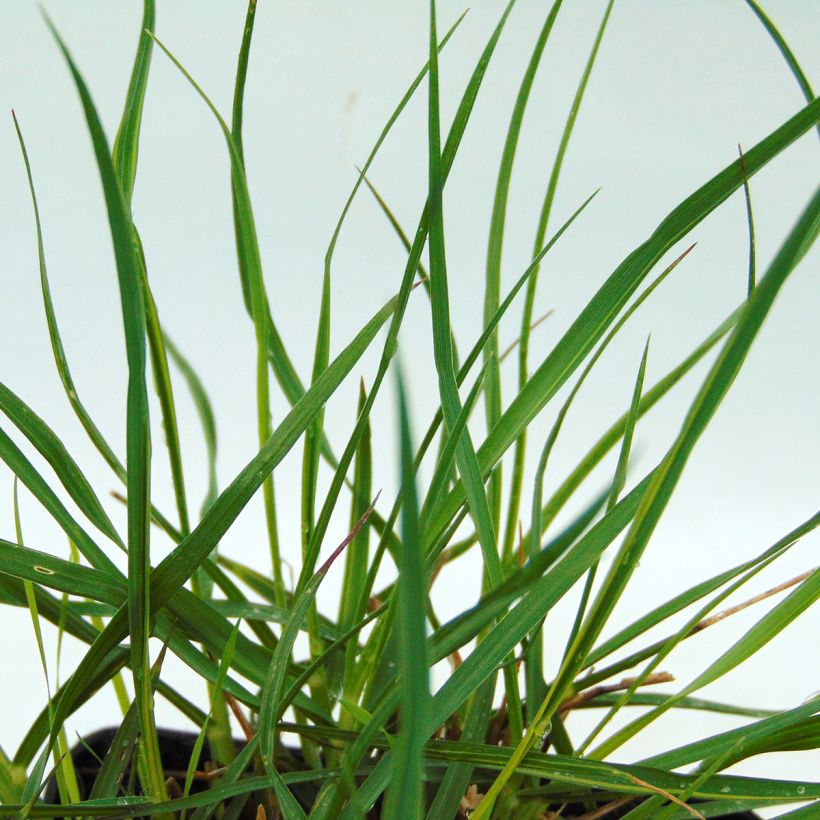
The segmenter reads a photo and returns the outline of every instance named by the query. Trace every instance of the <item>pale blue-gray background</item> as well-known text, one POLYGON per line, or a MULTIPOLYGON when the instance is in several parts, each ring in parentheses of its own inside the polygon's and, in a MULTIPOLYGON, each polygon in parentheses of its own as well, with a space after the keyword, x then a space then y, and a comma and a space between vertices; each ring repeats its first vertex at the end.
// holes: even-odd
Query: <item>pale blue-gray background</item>
MULTIPOLYGON (((536 315, 552 307, 556 313, 532 335, 532 365, 537 364, 609 272, 680 200, 735 158, 738 142, 750 148, 803 105, 802 95, 779 54, 742 0, 679 3, 618 0, 567 156, 553 214, 554 228, 598 185, 604 190, 543 266, 536 315)), ((246 155, 272 311, 303 380, 309 376, 324 250, 359 163, 425 57, 427 17, 424 3, 260 3, 246 96, 246 155)), ((785 286, 742 373, 698 447, 612 626, 623 625, 670 594, 759 552, 816 510, 820 496, 820 405, 817 252, 812 253, 785 286)), ((235 265, 225 145, 211 114, 163 54, 155 52, 147 98, 134 210, 145 244, 153 288, 165 325, 201 372, 215 404, 220 439, 219 476, 223 487, 249 459, 255 448, 254 332, 244 313, 235 265)), ((79 393, 119 453, 124 449, 125 368, 115 272, 96 170, 75 89, 34 4, 6 1, 0 10, 0 107, 15 108, 28 142, 40 203, 55 304, 79 393)), ((745 295, 747 224, 739 193, 692 233, 699 246, 612 345, 571 411, 546 476, 549 491, 626 405, 646 335, 652 333, 646 383, 653 383, 708 333, 745 295)), ((116 485, 71 414, 54 371, 39 290, 33 218, 10 114, 0 129, 0 289, 0 378, 50 421, 103 496, 116 485)), ((446 212, 452 307, 461 349, 468 349, 480 328, 487 227, 500 150, 515 94, 546 5, 522 0, 510 18, 447 187, 446 212)), ((604 3, 565 2, 532 92, 513 179, 504 255, 505 289, 527 264, 540 202, 563 123, 604 3)), ((372 199, 361 193, 338 246, 333 273, 333 352, 397 289, 405 255, 372 199)), ((119 118, 140 20, 139 3, 45 3, 90 85, 111 139, 119 118)), ((244 7, 240 3, 159 2, 157 32, 228 116, 244 7)), ((817 615, 811 612, 749 662, 705 691, 715 698, 768 707, 792 707, 818 689, 817 615)), ((761 273, 810 195, 817 181, 817 136, 810 133, 752 179, 761 273)), ((426 187, 425 95, 422 88, 389 138, 371 174, 409 233, 414 229, 426 187)), ((0 672, 0 743, 11 754, 44 701, 44 684, 26 611, 4 611, 0 647, 16 663, 0 672)), ((484 0, 473 8, 442 57, 443 114, 446 125, 502 5, 484 0)), ((405 322, 401 353, 410 381, 418 434, 426 427, 435 393, 427 302, 417 291, 405 322)), ((703 374, 703 367, 639 426, 637 470, 650 468, 668 445, 703 374)), ((779 0, 766 6, 816 83, 820 20, 813 2, 779 0)), ((662 665, 683 683, 742 634, 768 604, 695 638, 662 665)), ((626 760, 737 723, 692 712, 665 718, 618 753, 626 760)), ((375 480, 386 509, 396 484, 393 388, 389 381, 374 418, 375 480)), ((268 565, 261 504, 254 501, 223 542, 224 552, 263 569, 268 565)), ((275 473, 287 558, 298 561, 298 469, 299 446, 275 473)), ((204 452, 193 406, 180 386, 178 404, 192 509, 204 491, 204 452)), ((325 424, 339 451, 354 417, 356 381, 374 373, 376 345, 329 407, 325 424)), ((476 600, 478 561, 469 559, 439 580, 440 614, 445 618, 476 600)), ((817 538, 808 538, 747 589, 751 596, 816 564, 817 538)), ((22 491, 23 523, 27 544, 66 555, 65 538, 22 491)), ((818 756, 806 754, 798 765, 784 756, 758 759, 741 767, 746 773, 817 776, 818 756)), ((117 718, 113 694, 106 690, 72 720, 71 730, 86 731, 117 718)), ((173 508, 163 442, 154 414, 154 499, 166 511, 173 508)), ((10 472, 0 469, 0 536, 13 538, 10 472)), ((549 617, 547 647, 562 647, 574 600, 549 617)), ((531 446, 538 449, 555 414, 553 405, 532 426, 531 446)), ((439 7, 441 31, 464 9, 448 0, 439 7)), ((328 578, 322 606, 334 606, 341 572, 328 578)), ((77 661, 82 648, 66 642, 62 678, 77 661)), ((346 515, 334 520, 326 550, 343 536, 346 515)), ((505 403, 514 395, 515 364, 505 367, 505 403)), ((517 318, 501 326, 502 348, 517 335, 517 318)), ((167 674, 181 686, 190 680, 171 660, 167 674)), ((614 466, 610 461, 586 491, 601 487, 614 466)), ((161 721, 178 721, 176 712, 159 700, 161 721)), ((280 420, 287 406, 276 392, 273 413, 280 420)), ((153 553, 160 558, 170 546, 157 537, 153 553)))

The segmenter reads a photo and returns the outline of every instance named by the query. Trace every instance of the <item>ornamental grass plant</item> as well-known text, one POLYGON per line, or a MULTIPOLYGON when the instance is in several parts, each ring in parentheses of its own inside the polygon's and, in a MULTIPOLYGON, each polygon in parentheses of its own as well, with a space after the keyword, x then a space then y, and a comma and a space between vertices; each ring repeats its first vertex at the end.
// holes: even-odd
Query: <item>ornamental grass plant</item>
MULTIPOLYGON (((12 118, 30 190, 45 326, 66 400, 118 489, 109 498, 49 424, 49 408, 31 406, 0 376, 0 457, 11 474, 13 538, 0 540, 0 604, 28 611, 48 690, 47 700, 16 750, 0 735, 0 817, 345 818, 671 818, 737 816, 774 808, 798 819, 820 814, 820 782, 735 773, 747 762, 764 754, 816 755, 820 740, 820 698, 806 682, 806 699, 767 709, 703 698, 702 690, 740 668, 788 629, 816 642, 804 615, 820 596, 820 573, 809 563, 796 577, 783 577, 778 561, 820 524, 820 511, 780 523, 782 536, 750 550, 738 565, 705 567, 702 579, 645 608, 632 592, 644 553, 665 550, 656 532, 693 452, 726 397, 789 277, 803 265, 820 228, 820 191, 803 204, 766 264, 758 264, 751 180, 766 164, 820 128, 820 104, 788 43, 755 0, 745 2, 806 104, 703 183, 686 181, 686 193, 602 279, 553 344, 536 343, 539 275, 558 243, 593 242, 583 229, 584 213, 598 205, 594 190, 565 213, 553 206, 577 120, 616 2, 604 2, 545 181, 528 263, 513 276, 502 270, 512 177, 522 128, 542 61, 557 36, 563 0, 546 4, 508 112, 502 151, 485 157, 493 182, 485 268, 470 279, 484 300, 480 330, 471 338, 460 325, 462 298, 448 273, 448 226, 460 218, 445 207, 444 192, 516 3, 510 0, 473 62, 452 111, 442 117, 440 58, 461 27, 433 3, 416 10, 428 20, 427 61, 404 89, 360 168, 326 247, 319 308, 293 339, 277 326, 277 284, 266 273, 243 135, 245 85, 253 66, 255 0, 239 32, 232 106, 221 111, 162 34, 153 0, 146 0, 117 133, 109 140, 93 97, 94 81, 47 15, 43 16, 76 90, 107 214, 127 364, 126 413, 114 438, 95 419, 97 405, 114 397, 85 394, 75 383, 49 276, 48 231, 36 198, 43 187, 24 118, 12 118), (173 342, 188 305, 160 305, 152 290, 152 247, 143 245, 134 194, 140 183, 139 147, 146 94, 167 93, 148 84, 153 64, 166 60, 224 138, 238 277, 247 322, 218 332, 254 337, 256 451, 224 486, 217 483, 217 425, 204 362, 173 342), (637 311, 695 258, 693 231, 728 199, 743 203, 749 239, 739 248, 746 274, 735 308, 658 379, 648 379, 649 339, 636 354, 627 404, 613 411, 610 425, 575 454, 574 468, 557 476, 553 457, 566 421, 594 399, 583 387, 637 311), (406 250, 405 265, 387 278, 392 297, 370 316, 332 310, 334 255, 352 205, 365 196, 406 250), (388 153, 390 132, 415 99, 425 105, 425 200, 412 225, 397 217, 372 173, 375 160, 388 153), (697 376, 679 427, 668 430, 661 459, 645 464, 635 446, 645 415, 689 376, 697 376), (648 754, 626 762, 618 750, 671 714, 713 714, 716 728, 689 742, 669 735, 648 754), (749 627, 714 655, 704 652, 695 675, 676 681, 673 653, 742 611, 749 627), (400 330, 411 301, 426 310, 437 393, 422 396, 408 370, 418 348, 400 330), (248 505, 265 510, 256 536, 268 553, 265 567, 220 546, 248 505), (80 709, 113 691, 122 713, 117 727, 65 726, 80 709), (30 543, 24 511, 38 508, 64 533, 61 545, 30 543), (462 565, 475 582, 475 598, 452 616, 441 602, 462 565), (298 487, 299 548, 283 539, 281 486, 298 487), (204 454, 206 493, 195 498, 183 444, 198 437, 204 454), (86 648, 69 670, 49 655, 46 630, 86 648), (170 703, 189 734, 157 724, 155 704, 170 703), (151 480, 166 470, 175 503, 160 508, 151 480), (193 402, 202 424, 195 432, 180 429, 179 403, 193 402), (375 407, 389 409, 397 435, 379 440, 375 407), (567 604, 574 608, 569 628, 559 632, 548 618, 567 604), (327 407, 351 420, 343 438, 325 417, 327 407), (293 354, 311 348, 311 372, 300 373, 293 354), (387 450, 396 455, 389 481, 376 468, 387 450), (164 672, 174 663, 190 671, 184 687, 164 672), (613 616, 627 607, 638 615, 618 629, 613 616), (334 399, 351 394, 358 383, 356 404, 343 411, 334 399), (336 601, 322 593, 332 575, 338 577, 336 601), (547 414, 546 436, 530 429, 547 414), (763 572, 772 582, 749 593, 763 572)), ((14 659, 4 655, 2 675, 13 675, 14 659)), ((806 379, 817 377, 806 352, 806 379)))

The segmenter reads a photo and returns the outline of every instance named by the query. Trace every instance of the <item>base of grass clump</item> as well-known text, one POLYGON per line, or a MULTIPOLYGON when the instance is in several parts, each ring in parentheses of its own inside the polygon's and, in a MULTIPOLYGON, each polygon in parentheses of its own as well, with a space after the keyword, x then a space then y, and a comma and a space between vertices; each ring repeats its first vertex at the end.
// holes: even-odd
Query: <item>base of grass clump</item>
MULTIPOLYGON (((620 798, 616 795, 589 792, 588 802, 565 803, 560 802, 536 809, 535 814, 523 805, 521 810, 526 817, 541 820, 603 817, 614 818, 625 817, 646 798, 620 798)), ((198 737, 197 733, 161 728, 157 730, 169 798, 182 797, 187 772, 198 737)), ((117 727, 112 727, 93 732, 76 744, 71 751, 81 799, 89 799, 96 780, 117 736, 117 727)), ((259 820, 261 805, 267 817, 276 817, 276 800, 271 792, 260 790, 233 798, 230 815, 237 820, 259 820)), ((119 781, 122 794, 135 796, 143 794, 133 758, 135 746, 130 742, 123 747, 121 755, 122 771, 119 781)), ((219 776, 219 766, 211 760, 207 746, 201 750, 189 794, 195 794, 208 790, 212 778, 219 776)), ((466 818, 482 796, 482 784, 490 785, 498 772, 478 769, 474 773, 476 782, 470 786, 463 800, 457 818, 466 818)), ((299 749, 283 746, 277 761, 277 769, 281 772, 310 771, 299 749)), ((295 796, 306 811, 314 804, 322 782, 291 785, 295 796)), ((726 820, 757 820, 758 815, 750 811, 711 815, 726 820)), ((44 803, 59 803, 57 780, 50 778, 44 796, 44 803)), ((365 818, 376 820, 382 817, 383 802, 380 798, 365 818)), ((258 761, 247 769, 247 775, 262 774, 262 767, 258 761)), ((439 784, 432 779, 427 785, 432 798, 439 784)), ((234 739, 238 753, 245 744, 244 740, 234 739)), ((545 786, 549 782, 545 780, 540 785, 545 786)))
MULTIPOLYGON (((92 790, 111 749, 117 739, 118 727, 110 727, 95 731, 85 737, 72 748, 71 752, 81 800, 92 798, 92 790)), ((195 751, 198 735, 193 732, 159 728, 157 732, 168 794, 171 799, 182 797, 189 764, 195 751)), ((121 795, 144 796, 139 779, 135 757, 135 745, 133 740, 124 742, 119 759, 121 770, 118 780, 121 795)), ((199 755, 189 793, 193 795, 207 790, 215 778, 219 776, 221 764, 213 762, 206 743, 199 755)), ((235 820, 256 819, 259 805, 273 807, 272 796, 263 791, 252 791, 233 800, 244 803, 244 807, 234 806, 232 816, 235 820)), ((308 769, 299 750, 284 747, 276 762, 280 773, 308 769)), ((305 805, 310 806, 319 788, 310 783, 292 785, 293 794, 305 805)), ((58 784, 53 776, 49 781, 43 797, 45 803, 59 804, 58 784)), ((250 765, 246 775, 262 774, 261 763, 257 771, 250 765)), ((246 742, 237 739, 233 742, 238 753, 246 742)))

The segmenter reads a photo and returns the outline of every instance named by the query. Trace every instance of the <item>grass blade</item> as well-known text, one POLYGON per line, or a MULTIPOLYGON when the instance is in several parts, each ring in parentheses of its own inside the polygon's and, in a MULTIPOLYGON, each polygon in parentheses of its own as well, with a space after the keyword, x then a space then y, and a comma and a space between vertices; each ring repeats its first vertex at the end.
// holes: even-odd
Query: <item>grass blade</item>
MULTIPOLYGON (((677 633, 649 648, 648 656, 652 658, 650 662, 638 676, 634 678, 622 696, 615 702, 581 746, 580 751, 584 751, 608 723, 614 715, 625 703, 627 699, 674 649, 679 643, 719 620, 781 590, 786 587, 776 588, 763 596, 755 598, 745 604, 734 607, 723 613, 709 617, 713 610, 749 580, 790 549, 788 545, 778 550, 771 550, 769 555, 763 560, 757 563, 733 584, 710 601, 688 620, 677 633)), ((803 579, 793 579, 789 585, 793 585, 803 579)))
POLYGON ((129 373, 127 421, 128 549, 129 588, 128 613, 134 682, 144 744, 147 752, 151 795, 158 799, 166 795, 153 716, 148 641, 150 633, 149 603, 150 443, 149 414, 145 380, 146 348, 145 308, 140 275, 140 265, 135 249, 133 225, 119 183, 103 129, 86 85, 65 45, 51 23, 47 20, 69 67, 82 103, 103 187, 113 242, 120 289, 129 373))
MULTIPOLYGON (((515 298, 530 277, 536 270, 537 266, 575 220, 597 195, 598 191, 594 191, 566 221, 537 255, 510 290, 491 321, 484 328, 459 369, 456 380, 459 387, 461 386, 480 355, 485 343, 505 314, 515 298)), ((420 462, 420 457, 426 449, 442 421, 442 412, 439 408, 417 456, 417 462, 420 462)), ((425 531, 428 531, 428 505, 426 501, 422 516, 425 526, 425 531)), ((426 497, 440 505, 441 499, 432 499, 429 491, 426 497)), ((433 539, 427 538, 428 543, 433 539)))
MULTIPOLYGON (((178 427, 166 352, 156 306, 148 281, 144 254, 138 233, 134 227, 135 242, 144 298, 146 330, 155 385, 160 404, 165 441, 168 452, 175 498, 178 510, 180 531, 184 536, 190 529, 183 475, 178 427)), ((112 154, 112 160, 126 206, 130 209, 137 168, 139 141, 145 95, 153 46, 151 36, 155 23, 155 0, 145 0, 142 24, 138 46, 125 104, 112 154)))
POLYGON ((174 342, 165 333, 164 342, 168 353, 180 372, 187 385, 199 417, 202 428, 208 460, 208 479, 206 495, 201 506, 201 514, 205 513, 218 495, 216 472, 217 446, 216 424, 212 405, 202 381, 189 361, 181 352, 174 342))
MULTIPOLYGON (((365 525, 346 551, 343 581, 337 620, 338 627, 345 632, 364 617, 367 606, 365 583, 369 564, 369 547, 370 527, 365 525)), ((370 423, 365 426, 356 452, 349 524, 351 530, 365 510, 364 499, 372 498, 372 456, 370 423)), ((337 663, 337 676, 333 686, 342 692, 345 684, 351 680, 355 666, 357 643, 353 642, 346 646, 344 656, 337 663)), ((357 415, 361 414, 366 404, 366 390, 361 381, 357 415)))
MULTIPOLYGON (((53 753, 55 772, 61 803, 77 802, 80 798, 76 775, 71 756, 67 754, 68 748, 64 731, 60 732, 53 753)), ((33 585, 31 581, 24 581, 24 588, 46 687, 49 720, 53 730, 53 704, 48 669, 43 642, 38 607, 33 585)), ((17 543, 20 547, 24 546, 18 499, 18 487, 16 476, 13 482, 13 516, 17 543)))
POLYGON ((155 0, 144 0, 143 17, 135 60, 130 79, 125 106, 113 147, 112 157, 120 188, 126 202, 131 202, 137 167, 139 138, 144 100, 153 44, 147 32, 155 30, 155 0))
MULTIPOLYGON (((616 468, 615 476, 607 507, 608 511, 614 506, 620 493, 625 485, 627 468, 634 434, 634 429, 638 418, 649 346, 649 339, 647 339, 633 390, 630 407, 627 414, 623 440, 616 468)), ((570 648, 582 623, 594 582, 598 564, 596 563, 589 569, 576 616, 567 641, 565 652, 570 648)))
MULTIPOLYGON (((316 491, 320 460, 321 444, 324 438, 324 411, 320 410, 305 432, 302 465, 302 514, 301 529, 303 562, 310 549, 315 521, 316 491)), ((326 259, 323 279, 313 363, 312 382, 317 380, 329 363, 331 320, 331 288, 329 259, 326 259)), ((314 601, 308 611, 307 618, 308 635, 311 657, 321 654, 323 645, 318 635, 318 615, 314 601)), ((311 686, 311 694, 323 704, 329 705, 330 699, 326 672, 322 668, 311 686)))
POLYGON ((739 155, 741 162, 741 169, 744 170, 744 179, 743 184, 748 228, 749 242, 749 253, 747 287, 747 295, 750 295, 756 284, 756 248, 755 229, 752 208, 751 195, 748 180, 745 176, 743 153, 739 144, 738 146, 739 155))
MULTIPOLYGON (((429 151, 429 192, 428 196, 430 272, 434 351, 445 424, 451 427, 456 424, 461 407, 457 389, 452 352, 444 232, 442 195, 444 180, 441 160, 438 85, 438 67, 436 47, 435 3, 431 0, 431 12, 428 131, 429 151)), ((468 431, 465 429, 456 452, 456 459, 465 482, 471 511, 479 537, 490 582, 495 585, 501 581, 500 564, 490 510, 468 431)))
MULTIPOLYGON (((568 683, 574 676, 602 629, 627 583, 671 495, 691 451, 738 373, 748 351, 780 288, 820 232, 820 190, 811 200, 770 266, 767 274, 753 293, 693 403, 680 433, 655 474, 633 522, 607 576, 585 623, 566 655, 561 669, 526 736, 511 758, 509 764, 493 784, 477 812, 476 820, 484 815, 520 760, 551 718, 568 683)), ((805 602, 797 593, 807 588, 813 592, 809 578, 787 601, 797 595, 802 606, 805 602)), ((741 654, 736 648, 730 655, 736 657, 741 654)), ((820 585, 820 571, 815 582, 820 585)))
POLYGON ((291 609, 291 616, 276 647, 261 694, 261 704, 258 729, 261 746, 261 757, 267 773, 271 776, 275 772, 274 759, 274 745, 276 725, 284 708, 282 704, 288 662, 296 636, 312 605, 320 585, 335 560, 355 536, 369 515, 369 510, 364 513, 357 525, 341 543, 314 575, 301 593, 296 598, 291 609))
MULTIPOLYGON (((547 42, 563 0, 555 0, 540 31, 519 88, 505 139, 498 175, 491 217, 488 241, 485 280, 484 323, 488 323, 498 308, 500 297, 501 263, 503 240, 510 183, 515 156, 526 107, 537 70, 547 42)), ((488 372, 485 393, 485 408, 488 432, 496 425, 502 413, 502 402, 500 384, 498 337, 495 331, 485 345, 484 355, 486 362, 492 360, 488 372)), ((491 478, 488 493, 493 522, 497 530, 499 526, 501 502, 501 471, 498 467, 491 478)))
MULTIPOLYGON (((463 431, 466 427, 482 386, 487 367, 485 365, 479 373, 474 384, 465 400, 455 424, 450 429, 444 440, 435 469, 431 478, 425 500, 425 504, 422 508, 420 515, 423 531, 430 514, 430 507, 441 495, 445 491, 450 474, 457 446, 463 431)), ((436 556, 431 552, 427 552, 428 563, 436 556)))
POLYGON ((418 506, 413 469, 413 450, 404 384, 399 374, 398 387, 400 422, 400 442, 401 484, 404 498, 402 509, 402 550, 400 558, 397 597, 398 601, 396 627, 402 638, 399 642, 399 663, 402 688, 399 737, 396 742, 391 785, 386 795, 385 816, 406 817, 410 820, 422 817, 422 763, 430 703, 424 609, 426 597, 426 587, 418 506))
MULTIPOLYGON (((44 457, 79 508, 92 523, 121 549, 125 549, 123 542, 103 508, 87 479, 59 439, 37 414, 4 385, 0 384, 0 408, 44 457)), ((77 524, 42 477, 5 432, 0 431, 0 456, 58 521, 92 564, 113 572, 115 567, 102 549, 77 524)))
MULTIPOLYGON (((533 255, 537 254, 545 239, 558 182, 564 159, 588 82, 590 77, 612 8, 614 0, 610 0, 606 8, 568 115, 551 171, 535 237, 533 255)), ((526 429, 517 439, 514 452, 513 468, 502 554, 508 560, 512 553, 518 519, 526 450, 526 429)), ((522 315, 520 335, 518 390, 524 389, 529 376, 529 341, 533 320, 533 311, 538 278, 538 268, 528 282, 522 315)))
MULTIPOLYGON (((366 403, 337 467, 316 526, 313 544, 305 561, 298 586, 303 587, 313 572, 318 555, 318 548, 324 535, 335 503, 369 414, 398 345, 398 334, 428 230, 428 206, 424 207, 399 289, 397 308, 389 328, 377 372, 369 391, 366 403)), ((511 0, 488 41, 478 61, 456 112, 441 159, 443 181, 452 166, 487 68, 512 5, 511 0)))
MULTIPOLYGON (((747 717, 767 717, 777 713, 773 710, 742 706, 693 697, 686 697, 675 704, 675 708, 696 710, 747 717)), ((669 695, 647 692, 635 692, 627 701, 627 706, 654 706, 666 700, 669 695)), ((580 704, 576 708, 604 708, 612 705, 619 696, 615 693, 606 693, 595 697, 580 704)))
MULTIPOLYGON (((241 620, 237 619, 220 661, 216 680, 211 691, 210 708, 205 720, 202 725, 195 742, 186 773, 182 796, 186 797, 190 792, 197 765, 200 758, 206 737, 209 723, 215 710, 217 700, 223 698, 223 688, 226 676, 232 660, 235 649, 237 636, 241 620)), ((185 820, 185 813, 183 812, 181 820, 185 820)))
MULTIPOLYGON (((605 350, 631 316, 695 246, 691 246, 653 281, 615 324, 590 359, 560 410, 543 448, 535 476, 532 509, 531 537, 527 544, 532 558, 537 552, 540 541, 540 534, 543 530, 541 518, 544 475, 548 460, 570 407, 586 378, 595 366, 605 350)), ((531 725, 538 707, 546 695, 546 684, 543 677, 543 640, 541 623, 529 637, 526 674, 527 684, 528 719, 531 725)), ((628 413, 620 460, 611 492, 608 509, 612 509, 625 479, 626 461, 631 440, 630 417, 628 413)), ((642 385, 647 347, 639 374, 639 380, 642 385)), ((588 573, 587 587, 591 586, 590 578, 594 578, 595 563, 588 573)), ((637 415, 635 410, 631 416, 633 424, 637 415)), ((582 594, 582 608, 585 604, 585 596, 582 594)), ((633 397, 633 403, 638 400, 633 397)))
MULTIPOLYGON (((744 175, 737 160, 688 197, 665 218, 652 235, 620 264, 593 297, 507 409, 478 451, 479 464, 483 475, 487 475, 522 430, 558 390, 600 338, 651 269, 668 250, 742 185, 744 175)), ((746 176, 750 177, 820 120, 820 99, 808 105, 746 153, 746 176)), ((452 490, 437 516, 436 531, 441 533, 465 499, 464 487, 460 485, 452 490)))
MULTIPOLYGON (((735 578, 795 544, 798 540, 815 529, 820 523, 820 513, 817 513, 785 536, 757 557, 723 572, 686 590, 643 616, 589 653, 585 662, 585 667, 600 666, 600 661, 660 623, 691 605, 735 578)), ((631 666, 643 659, 633 656, 629 658, 631 666)))
POLYGON ((780 52, 797 82, 807 103, 811 103, 815 99, 815 95, 807 78, 790 48, 774 24, 755 0, 745 0, 748 6, 759 20, 770 37, 780 52))
MULTIPOLYGON (((238 58, 233 99, 231 126, 230 131, 238 154, 244 165, 244 150, 242 132, 244 113, 244 94, 252 39, 257 5, 256 0, 249 0, 238 58)), ((238 218, 236 210, 234 210, 234 219, 238 218)))
POLYGON ((0 383, 0 408, 35 447, 52 467, 66 490, 81 510, 96 527, 119 546, 124 549, 124 544, 86 477, 60 440, 42 419, 4 384, 0 383))
POLYGON ((641 762, 647 765, 669 769, 678 768, 723 754, 728 750, 734 749, 739 739, 745 744, 753 744, 763 739, 780 737, 792 726, 798 725, 820 712, 820 698, 814 697, 805 703, 793 709, 773 714, 759 721, 691 743, 651 757, 641 762))
POLYGON ((157 308, 148 282, 145 259, 138 233, 134 228, 138 248, 142 288, 144 293, 146 330, 154 384, 159 401, 165 442, 168 453, 174 495, 178 514, 180 535, 184 537, 190 530, 190 524, 182 463, 180 439, 167 353, 157 308))
POLYGON ((74 411, 93 444, 121 480, 126 481, 125 469, 107 443, 80 400, 69 369, 55 315, 46 266, 42 229, 38 204, 34 187, 28 154, 16 116, 13 115, 16 129, 26 170, 35 218, 42 294, 52 349, 59 376, 65 392, 74 411))
MULTIPOLYGON (((542 508, 542 526, 547 527, 601 460, 624 435, 627 415, 623 414, 598 440, 578 464, 559 486, 542 508)), ((639 405, 639 419, 676 386, 728 333, 733 327, 740 312, 738 307, 684 359, 646 392, 639 405)))
POLYGON ((680 692, 614 734, 590 753, 594 757, 602 757, 665 712, 678 697, 685 697, 726 674, 760 649, 810 606, 820 598, 820 570, 816 570, 788 596, 755 624, 743 637, 720 658, 708 667, 680 692))

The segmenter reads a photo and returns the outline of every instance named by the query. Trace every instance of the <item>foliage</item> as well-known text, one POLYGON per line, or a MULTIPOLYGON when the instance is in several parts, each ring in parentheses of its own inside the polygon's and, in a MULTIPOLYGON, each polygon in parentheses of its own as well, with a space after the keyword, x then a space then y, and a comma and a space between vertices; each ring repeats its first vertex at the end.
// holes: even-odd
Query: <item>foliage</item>
POLYGON ((356 180, 327 249, 311 381, 302 383, 274 320, 263 274, 242 145, 243 100, 257 5, 251 0, 241 41, 230 124, 154 32, 154 1, 146 0, 138 47, 117 139, 110 147, 87 84, 67 47, 49 21, 79 95, 101 181, 115 254, 128 361, 126 456, 121 462, 77 394, 61 339, 50 287, 32 170, 19 123, 15 120, 34 207, 44 308, 57 370, 78 421, 126 491, 128 532, 120 534, 77 461, 40 415, 0 383, 0 408, 12 426, 48 464, 60 486, 51 483, 7 433, 0 429, 0 455, 15 477, 16 543, 0 541, 0 595, 5 605, 29 608, 45 673, 41 620, 87 644, 87 653, 65 682, 55 689, 13 758, 0 751, 0 815, 26 817, 225 816, 450 818, 583 816, 694 817, 820 799, 820 784, 725 774, 735 762, 770 751, 815 750, 820 744, 820 697, 774 712, 700 699, 694 693, 741 665, 820 597, 820 572, 811 570, 770 592, 790 592, 689 683, 667 694, 643 688, 673 680, 657 668, 682 642, 768 594, 719 612, 722 603, 820 524, 816 512, 757 557, 705 580, 603 640, 615 608, 630 600, 630 583, 693 450, 734 381, 782 286, 804 257, 820 231, 820 192, 808 202, 766 270, 756 274, 749 178, 820 122, 820 107, 791 49, 756 3, 748 3, 785 58, 807 100, 804 108, 681 201, 606 279, 555 345, 531 372, 528 351, 540 263, 591 203, 594 193, 553 234, 547 234, 563 161, 614 3, 607 3, 569 113, 549 179, 531 263, 502 299, 501 264, 510 180, 529 93, 563 2, 555 0, 544 19, 514 104, 492 203, 482 332, 460 360, 452 314, 443 192, 489 65, 515 1, 510 1, 475 65, 446 136, 441 133, 438 56, 462 20, 438 40, 435 2, 430 3, 429 58, 392 113, 356 180), (194 366, 168 337, 156 306, 131 200, 136 183, 143 106, 151 61, 170 58, 211 111, 228 150, 240 286, 255 334, 258 452, 222 492, 216 484, 216 427, 209 397, 194 366), (556 493, 543 499, 544 476, 554 443, 586 377, 629 318, 691 250, 681 245, 693 228, 740 188, 747 199, 751 249, 748 298, 665 378, 646 386, 647 341, 628 408, 586 452, 556 493), (397 293, 332 356, 330 282, 334 250, 348 211, 363 182, 368 185, 408 251, 397 293), (391 128, 420 87, 427 86, 428 199, 409 239, 367 175, 391 128), (433 420, 416 445, 407 387, 398 372, 399 330, 416 284, 428 291, 439 396, 425 397, 433 420), (79 791, 63 727, 66 718, 110 684, 123 706, 123 722, 87 793, 79 791), (714 350, 718 351, 661 462, 634 482, 630 475, 633 436, 646 412, 714 350), (734 714, 750 722, 628 765, 607 760, 620 746, 670 709, 734 714), (283 571, 272 473, 301 441, 302 567, 292 587, 283 571), (430 596, 442 568, 478 544, 484 567, 481 599, 455 618, 441 624, 430 596), (199 413, 208 460, 208 491, 197 517, 189 504, 173 392, 187 388, 199 413), (399 492, 394 500, 375 498, 370 415, 379 398, 399 408, 399 492), (219 554, 218 544, 248 503, 262 491, 271 575, 219 554), (338 456, 324 428, 324 408, 373 346, 381 351, 376 373, 361 387, 350 436, 338 456), (196 742, 177 783, 169 782, 153 710, 157 695, 170 701, 195 726, 196 742), (18 480, 65 532, 76 558, 70 562, 24 544, 16 494, 18 480), (157 509, 150 498, 151 440, 147 379, 149 366, 157 392, 176 505, 174 515, 157 509), (517 394, 504 405, 497 329, 523 288, 517 394), (583 593, 553 679, 546 678, 544 624, 549 612, 579 587, 583 593), (527 533, 520 517, 528 428, 545 407, 556 407, 556 420, 538 459, 527 533), (202 693, 178 692, 162 678, 166 651, 203 679, 202 693), (605 493, 583 500, 580 487, 608 452, 618 450, 617 469, 605 493), (345 584, 336 618, 322 612, 316 594, 338 558, 345 584), (600 723, 586 739, 572 738, 565 719, 575 709, 602 710, 600 723), (151 526, 171 536, 175 548, 161 561, 151 560, 151 526), (345 507, 350 534, 330 551, 330 516, 345 507), (271 374, 291 408, 276 424, 271 413, 271 374), (431 692, 430 668, 443 660, 453 665, 446 684, 431 692), (658 642, 647 633, 686 610, 685 622, 658 642), (378 591, 376 578, 388 556, 397 567, 396 581, 378 591), (40 800, 45 781, 56 777, 62 808, 40 800), (555 517, 571 501, 581 505, 573 521, 557 532, 555 517), (625 707, 639 715, 613 732, 609 721, 625 707), (161 639, 164 651, 151 663, 149 638, 161 639), (506 499, 501 462, 514 468, 506 499), (117 550, 127 553, 127 573, 111 559, 117 550), (246 741, 231 741, 231 714, 246 741), (429 483, 418 474, 425 456, 432 468, 429 483), (484 401, 486 430, 472 417, 484 401), (382 390, 392 367, 398 389, 382 390), (572 389, 558 406, 559 390, 570 381, 572 389), (59 498, 69 494, 76 516, 59 498), (659 263, 661 274, 642 287, 659 263))

